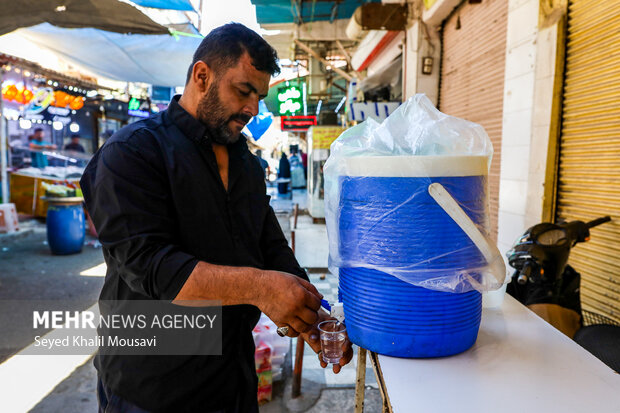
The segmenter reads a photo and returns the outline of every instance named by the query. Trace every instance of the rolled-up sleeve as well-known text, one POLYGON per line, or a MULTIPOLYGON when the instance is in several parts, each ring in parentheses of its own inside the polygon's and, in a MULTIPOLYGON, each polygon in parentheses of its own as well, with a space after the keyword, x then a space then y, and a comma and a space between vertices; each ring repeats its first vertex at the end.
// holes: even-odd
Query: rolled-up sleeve
POLYGON ((157 158, 156 151, 140 149, 134 144, 123 140, 105 145, 96 155, 88 166, 80 182, 88 210, 97 230, 99 239, 107 253, 106 258, 130 289, 151 298, 166 300, 174 299, 198 262, 196 257, 184 251, 176 242, 176 228, 171 203, 167 177, 162 161, 157 158))

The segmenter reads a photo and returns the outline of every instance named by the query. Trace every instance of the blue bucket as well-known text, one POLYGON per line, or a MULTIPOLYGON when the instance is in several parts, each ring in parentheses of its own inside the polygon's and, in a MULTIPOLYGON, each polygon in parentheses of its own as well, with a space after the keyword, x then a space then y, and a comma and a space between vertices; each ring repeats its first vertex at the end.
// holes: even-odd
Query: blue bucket
POLYGON ((50 203, 47 212, 47 237, 49 246, 53 255, 66 255, 81 252, 85 237, 85 221, 82 204, 81 203, 71 204, 58 204, 50 203))
POLYGON ((340 261, 347 265, 339 270, 340 295, 344 308, 348 334, 352 342, 374 352, 390 356, 419 358, 448 356, 465 351, 475 343, 481 319, 481 293, 475 290, 463 293, 434 291, 413 285, 385 272, 370 268, 410 268, 416 270, 407 274, 411 281, 419 282, 442 275, 452 275, 461 270, 484 267, 486 260, 463 231, 430 196, 427 189, 431 183, 437 182, 444 186, 474 222, 484 227, 487 221, 486 196, 486 157, 399 157, 378 159, 376 158, 355 159, 358 166, 348 165, 349 176, 340 177, 340 194, 338 215, 339 247, 340 261), (357 168, 363 173, 355 174, 357 168))

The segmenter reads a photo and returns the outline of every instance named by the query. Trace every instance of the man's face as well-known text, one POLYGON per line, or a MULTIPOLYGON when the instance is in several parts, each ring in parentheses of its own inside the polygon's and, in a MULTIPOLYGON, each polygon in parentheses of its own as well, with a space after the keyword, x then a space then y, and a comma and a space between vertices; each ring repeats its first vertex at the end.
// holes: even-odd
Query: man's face
POLYGON ((228 69, 222 74, 215 73, 208 88, 198 104, 197 111, 198 119, 207 126, 212 137, 217 143, 224 144, 233 143, 237 141, 243 128, 258 111, 258 102, 266 96, 269 88, 270 74, 258 70, 252 65, 250 56, 245 52, 236 66, 228 69))
POLYGON ((35 139, 40 140, 44 138, 44 132, 42 131, 38 131, 34 133, 35 139))
POLYGON ((80 138, 74 137, 72 139, 71 137, 71 142, 74 144, 79 144, 80 140, 80 138))

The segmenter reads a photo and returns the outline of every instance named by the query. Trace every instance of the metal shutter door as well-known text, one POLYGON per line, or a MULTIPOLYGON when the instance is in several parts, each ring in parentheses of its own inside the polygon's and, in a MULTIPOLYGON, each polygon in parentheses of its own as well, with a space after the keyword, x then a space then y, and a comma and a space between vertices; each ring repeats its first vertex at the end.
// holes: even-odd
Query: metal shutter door
POLYGON ((599 216, 610 215, 613 221, 593 229, 590 242, 578 245, 571 253, 570 263, 582 276, 581 298, 584 309, 600 313, 620 322, 620 1, 602 1, 576 0, 569 3, 565 78, 558 178, 556 218, 568 220, 577 219, 587 221, 599 216))
POLYGON ((484 127, 491 139, 494 151, 489 180, 490 215, 491 235, 493 239, 497 239, 497 222, 499 198, 499 188, 503 103, 508 0, 485 0, 479 4, 470 4, 465 1, 443 24, 443 49, 442 53, 439 108, 442 112, 478 123, 484 127))

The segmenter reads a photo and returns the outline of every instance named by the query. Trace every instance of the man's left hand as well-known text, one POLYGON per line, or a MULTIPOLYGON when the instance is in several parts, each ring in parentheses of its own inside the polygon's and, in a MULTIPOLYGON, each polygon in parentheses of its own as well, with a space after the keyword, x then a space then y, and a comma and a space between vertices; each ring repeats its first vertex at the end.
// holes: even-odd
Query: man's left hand
MULTIPOLYGON (((309 331, 302 333, 299 337, 303 338, 318 355, 320 363, 322 368, 326 368, 329 364, 322 360, 320 337, 318 328, 318 324, 326 320, 332 319, 333 318, 322 309, 318 312, 319 318, 309 331)), ((341 368, 350 362, 353 356, 353 351, 351 342, 349 341, 347 336, 343 345, 343 355, 338 364, 333 364, 333 372, 337 374, 340 372, 341 368)))

